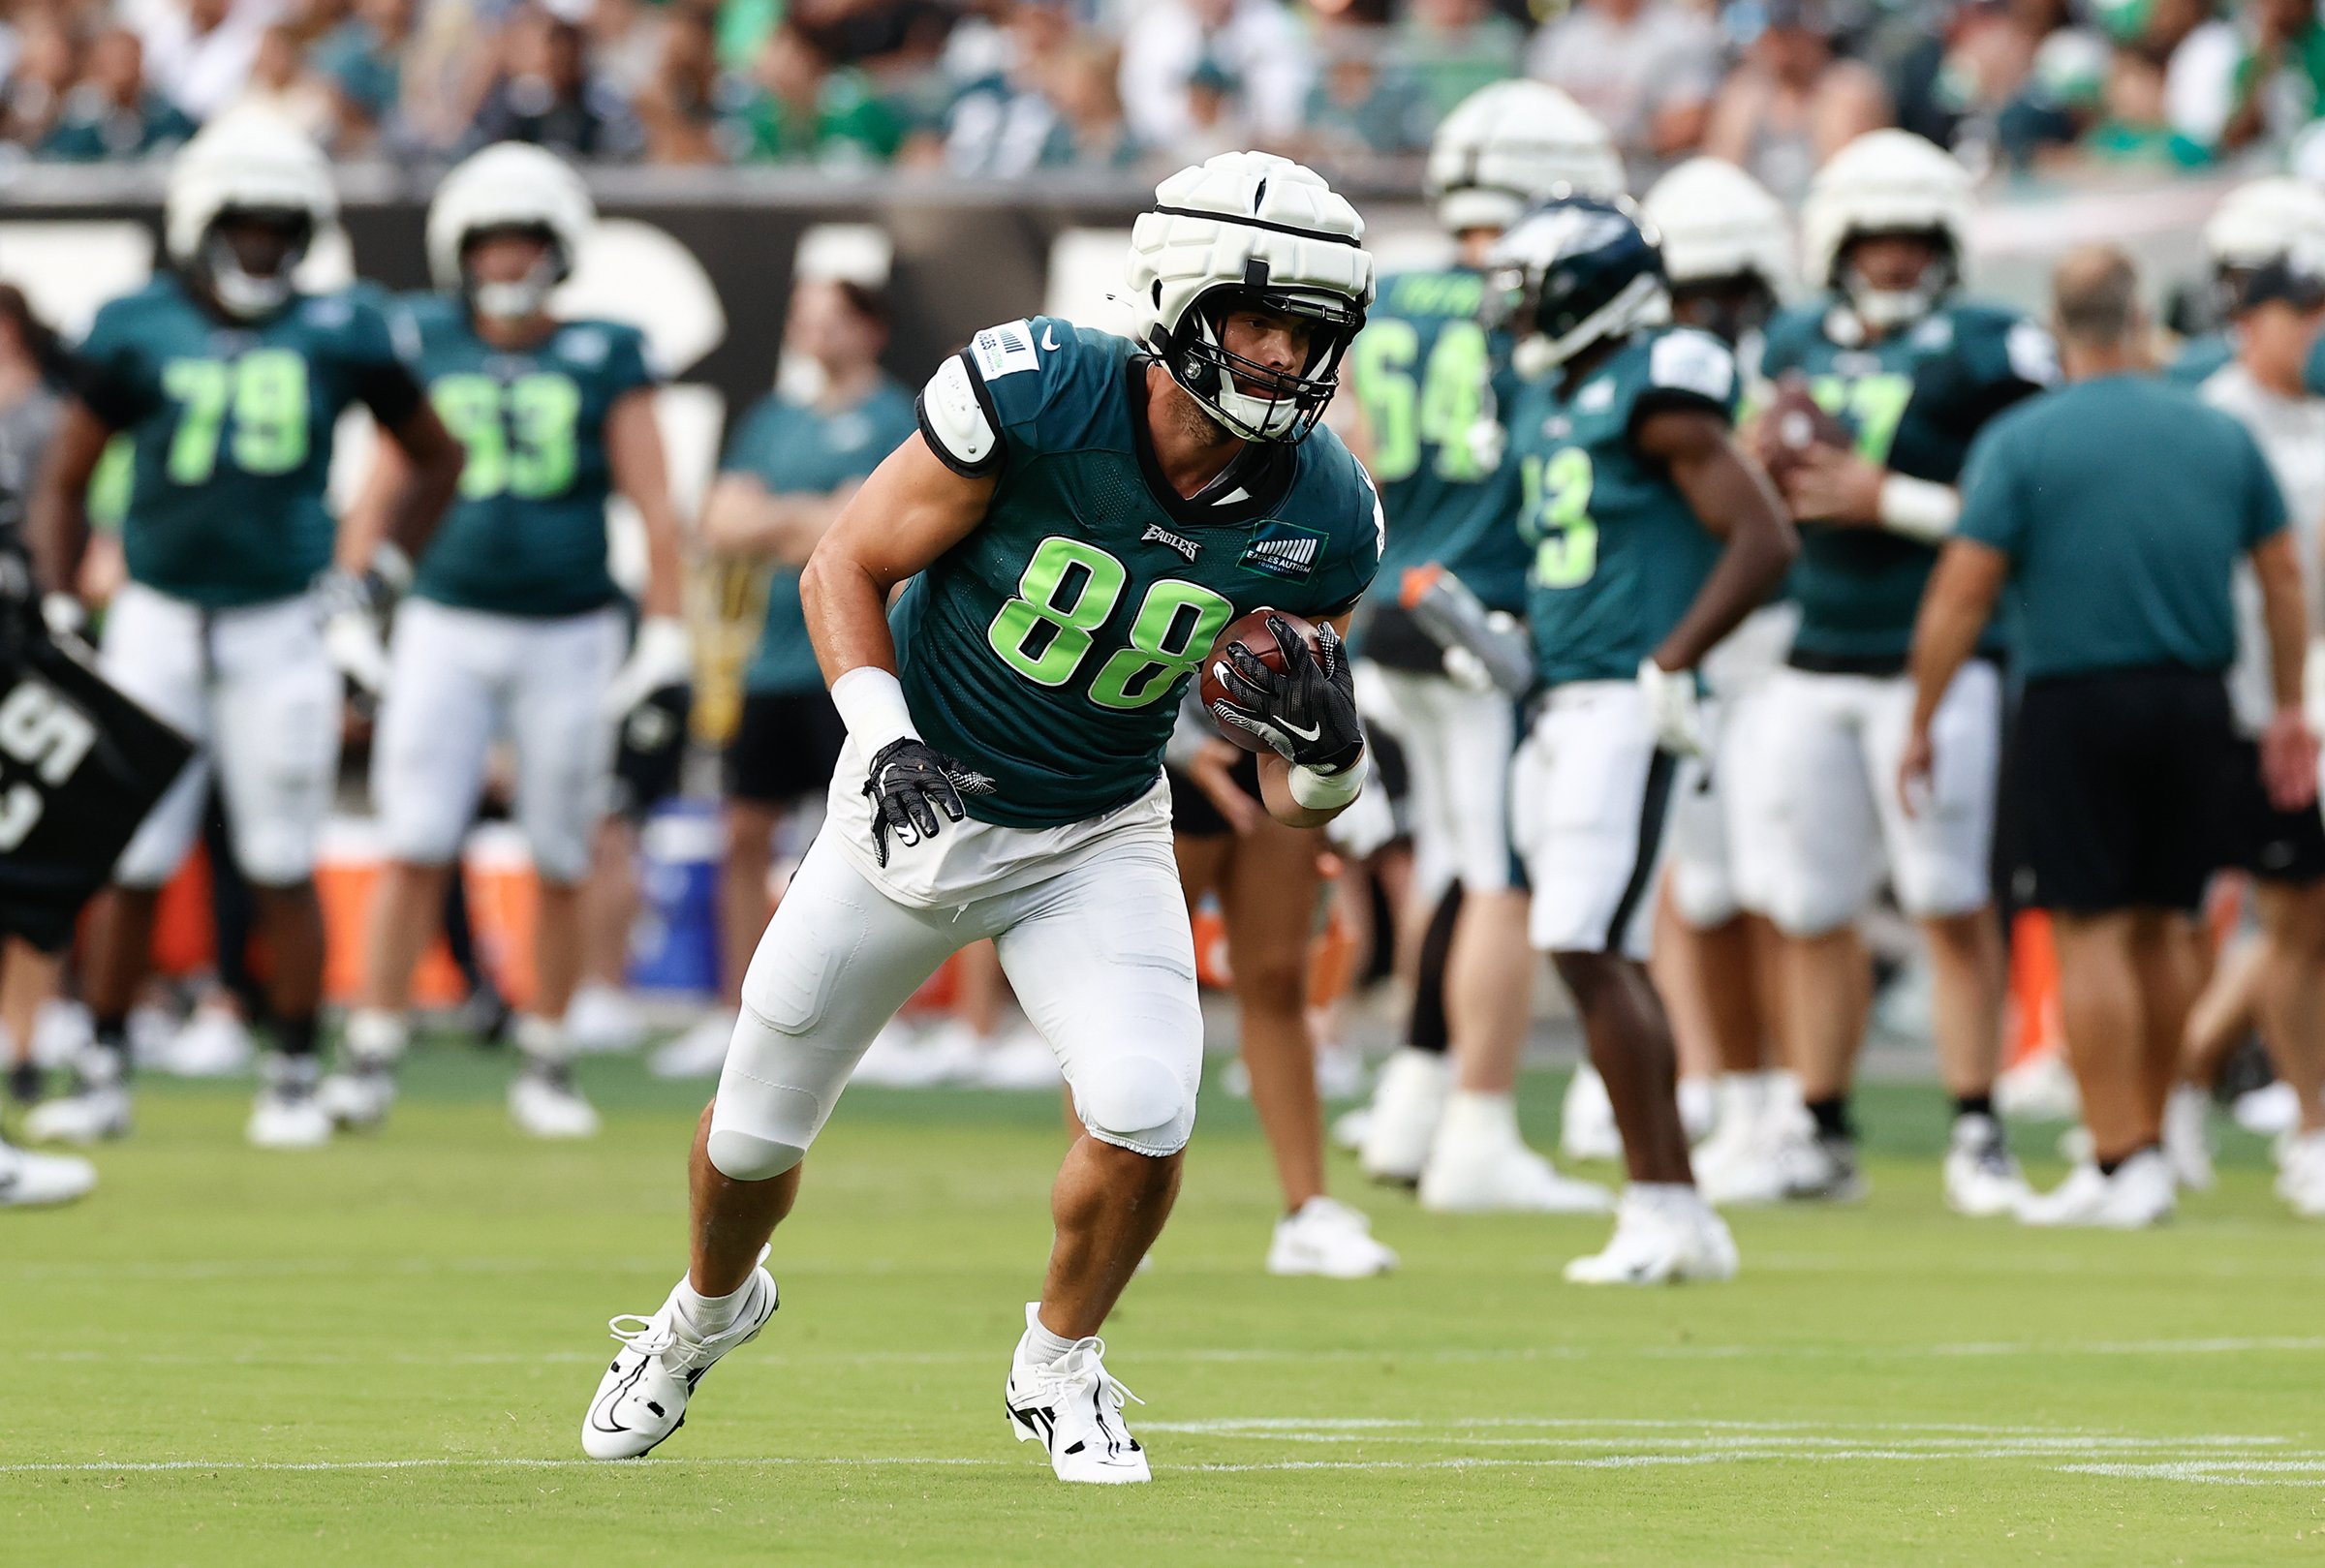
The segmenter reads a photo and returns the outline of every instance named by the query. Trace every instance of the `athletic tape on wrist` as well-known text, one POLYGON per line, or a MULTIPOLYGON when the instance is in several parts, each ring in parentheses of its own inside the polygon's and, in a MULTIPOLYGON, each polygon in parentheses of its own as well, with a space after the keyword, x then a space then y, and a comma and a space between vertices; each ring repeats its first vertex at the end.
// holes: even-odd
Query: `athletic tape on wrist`
POLYGON ((1323 774, 1303 765, 1293 765, 1288 774, 1288 790, 1295 802, 1305 809, 1316 811, 1337 810, 1352 802, 1363 789, 1367 770, 1364 757, 1360 753, 1354 763, 1337 773, 1323 774))
POLYGON ((868 760, 896 740, 917 737, 899 681, 891 671, 869 665, 851 669, 832 683, 829 693, 851 735, 868 760))
POLYGON ((1950 486, 1891 472, 1881 482, 1878 501, 1879 520, 1885 530, 1928 543, 1938 543, 1952 533, 1959 518, 1961 507, 1959 492, 1950 486))

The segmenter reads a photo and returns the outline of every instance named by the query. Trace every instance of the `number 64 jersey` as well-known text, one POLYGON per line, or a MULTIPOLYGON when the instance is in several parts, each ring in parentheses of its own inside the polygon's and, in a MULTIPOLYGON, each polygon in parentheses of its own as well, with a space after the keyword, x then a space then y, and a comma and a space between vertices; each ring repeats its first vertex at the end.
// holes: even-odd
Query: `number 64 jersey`
MULTIPOLYGON (((1262 605, 1318 621, 1351 608, 1377 570, 1383 539, 1377 498, 1361 468, 1337 438, 1319 427, 1297 445, 1256 445, 1250 469, 1218 499, 1183 500, 1162 476, 1146 428, 1148 360, 1129 341, 1044 317, 981 331, 959 359, 998 444, 973 457, 952 450, 931 423, 928 402, 964 384, 948 365, 922 397, 921 430, 932 450, 963 474, 999 476, 984 522, 912 582, 892 615, 906 700, 923 739, 989 781, 989 790, 963 797, 974 821, 1008 831, 973 875, 1004 874, 1022 852, 1052 859, 1129 806, 1168 815, 1159 783, 1162 754, 1185 686, 1226 625, 1262 605)), ((897 885, 927 853, 980 835, 948 828, 936 842, 895 855, 882 880, 906 899, 938 892, 897 885)), ((865 814, 852 796, 863 771, 844 764, 832 802, 850 822, 865 814)))

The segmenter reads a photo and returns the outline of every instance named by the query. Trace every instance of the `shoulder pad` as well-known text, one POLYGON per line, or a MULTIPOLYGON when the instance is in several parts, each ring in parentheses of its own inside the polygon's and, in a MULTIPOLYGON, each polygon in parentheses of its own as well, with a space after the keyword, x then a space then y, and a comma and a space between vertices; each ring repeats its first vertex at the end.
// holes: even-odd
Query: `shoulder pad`
POLYGON ((1649 349, 1648 384, 1651 388, 1689 392, 1724 406, 1732 400, 1738 383, 1733 353, 1720 340, 1704 332, 1677 327, 1658 336, 1649 349))
POLYGON ((992 473, 1003 456, 999 433, 989 409, 989 396, 978 377, 973 375, 968 365, 976 349, 947 358, 925 385, 917 405, 919 426, 932 450, 954 471, 970 477, 992 473))

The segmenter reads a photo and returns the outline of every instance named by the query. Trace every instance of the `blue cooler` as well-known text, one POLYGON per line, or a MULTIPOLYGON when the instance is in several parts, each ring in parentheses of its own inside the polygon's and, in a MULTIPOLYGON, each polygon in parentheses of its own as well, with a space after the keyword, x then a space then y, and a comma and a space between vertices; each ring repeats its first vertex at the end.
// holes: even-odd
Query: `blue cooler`
POLYGON ((716 805, 675 796, 655 809, 640 833, 640 911, 631 931, 628 982, 633 988, 666 993, 715 995, 719 984, 718 877, 724 834, 716 805))

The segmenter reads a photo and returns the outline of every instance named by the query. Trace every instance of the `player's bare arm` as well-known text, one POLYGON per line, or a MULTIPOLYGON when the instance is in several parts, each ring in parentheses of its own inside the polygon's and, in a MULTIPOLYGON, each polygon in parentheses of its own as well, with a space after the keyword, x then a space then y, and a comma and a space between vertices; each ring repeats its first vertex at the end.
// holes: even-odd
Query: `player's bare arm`
POLYGON ((387 427, 407 471, 385 509, 383 533, 414 559, 423 550, 455 493, 466 459, 465 447, 448 431, 432 407, 422 400, 402 419, 387 427))
POLYGON ((27 533, 40 581, 49 593, 74 593, 88 537, 87 489, 113 431, 78 398, 68 398, 55 434, 47 448, 40 476, 27 507, 27 533))
POLYGON ((1765 600, 1798 552, 1798 538, 1764 473, 1742 453, 1723 420, 1707 411, 1665 410, 1642 420, 1635 440, 1642 451, 1664 462, 1671 478, 1707 531, 1726 541, 1724 549, 1690 609, 1656 651, 1655 661, 1665 670, 1689 669, 1765 600))
POLYGON ((860 487, 860 481, 848 481, 830 493, 771 493, 756 474, 732 472, 720 476, 704 504, 701 521, 702 538, 712 556, 725 560, 767 560, 790 565, 804 564, 860 487))
POLYGON ((806 621, 827 683, 836 683, 852 669, 869 666, 894 674, 898 663, 886 615, 889 591, 927 567, 980 524, 998 480, 960 476, 937 458, 917 432, 886 458, 856 491, 807 561, 800 587, 806 621))
POLYGON ((2303 690, 2308 632, 2305 600, 2294 531, 2287 528, 2255 545, 2249 556, 2261 590, 2263 616, 2268 637, 2275 713, 2261 739, 2262 774, 2273 804, 2280 811, 2297 811, 2310 804, 2317 794, 2317 741, 2306 722, 2303 690))
POLYGON ((681 609, 680 523, 670 498, 666 453, 654 414, 654 392, 642 386, 621 395, 607 414, 604 431, 612 488, 636 506, 645 529, 649 575, 640 606, 646 616, 677 617, 681 609))
POLYGON ((1958 538, 1945 545, 1927 586, 1917 620, 1908 668, 1915 690, 1908 743, 1902 757, 1897 784, 1908 812, 1933 767, 1930 724, 1954 675, 1974 651, 2008 572, 2008 557, 1989 544, 1958 538))

